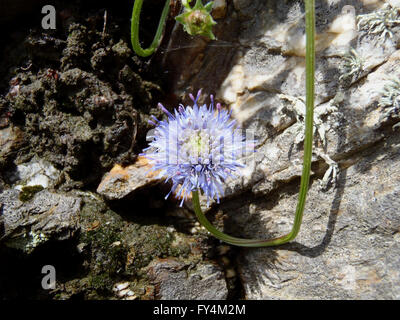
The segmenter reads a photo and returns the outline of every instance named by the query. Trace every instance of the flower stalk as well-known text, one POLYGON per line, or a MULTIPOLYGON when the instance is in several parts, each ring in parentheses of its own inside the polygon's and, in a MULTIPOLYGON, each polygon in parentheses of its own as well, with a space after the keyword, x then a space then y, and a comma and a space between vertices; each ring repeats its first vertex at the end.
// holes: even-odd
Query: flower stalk
POLYGON ((306 107, 305 130, 303 165, 298 201, 295 213, 294 223, 291 231, 287 234, 278 238, 266 240, 262 240, 244 239, 230 236, 216 229, 207 219, 201 210, 198 191, 192 191, 192 199, 195 212, 200 223, 215 237, 227 243, 238 246, 247 247, 263 247, 281 245, 295 239, 299 232, 302 221, 305 204, 309 185, 312 155, 313 133, 314 86, 315 68, 315 0, 305 0, 306 38, 306 107))
POLYGON ((153 54, 160 44, 162 34, 166 20, 168 16, 170 5, 170 0, 166 0, 161 16, 153 41, 147 49, 143 49, 140 44, 139 39, 139 30, 140 14, 143 2, 143 0, 135 0, 132 13, 131 24, 131 40, 132 46, 136 54, 142 57, 147 57, 153 54))

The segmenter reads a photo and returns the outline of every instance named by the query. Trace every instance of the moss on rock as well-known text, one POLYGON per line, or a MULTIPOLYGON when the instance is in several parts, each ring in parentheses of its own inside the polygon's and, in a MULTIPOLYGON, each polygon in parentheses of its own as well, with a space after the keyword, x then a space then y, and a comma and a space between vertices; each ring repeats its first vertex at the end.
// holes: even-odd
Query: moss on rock
POLYGON ((152 261, 173 257, 182 262, 195 264, 202 260, 202 254, 191 249, 197 245, 197 238, 178 232, 173 228, 155 223, 144 223, 142 217, 138 217, 138 222, 124 220, 119 214, 109 208, 105 202, 92 193, 83 194, 84 204, 81 211, 81 232, 78 238, 78 245, 84 260, 85 272, 80 276, 82 281, 78 282, 68 282, 74 286, 74 291, 82 291, 87 298, 99 297, 108 298, 116 297, 112 286, 121 281, 131 280, 131 287, 137 296, 144 298, 148 297, 148 289, 153 286, 147 275, 147 268, 152 261))
POLYGON ((35 194, 40 191, 44 189, 43 186, 39 185, 35 185, 33 186, 27 186, 23 187, 19 195, 19 200, 21 200, 23 202, 30 201, 28 200, 32 199, 35 194))

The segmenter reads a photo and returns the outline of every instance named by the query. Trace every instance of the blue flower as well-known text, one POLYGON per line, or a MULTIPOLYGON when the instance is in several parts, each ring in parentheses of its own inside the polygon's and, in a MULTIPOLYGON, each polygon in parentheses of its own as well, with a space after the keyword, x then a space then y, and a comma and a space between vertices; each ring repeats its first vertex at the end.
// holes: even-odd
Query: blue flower
POLYGON ((166 178, 166 182, 171 181, 172 187, 166 198, 173 192, 177 198, 182 198, 180 206, 192 191, 201 190, 208 200, 216 198, 218 203, 223 193, 223 184, 228 176, 237 177, 235 173, 240 168, 245 166, 238 160, 254 146, 254 141, 245 141, 240 129, 236 128, 236 121, 231 119, 231 113, 221 108, 219 102, 214 111, 214 100, 211 94, 211 106, 204 105, 198 106, 197 102, 201 94, 200 89, 196 98, 189 95, 195 105, 185 107, 181 104, 178 109, 171 113, 161 103, 157 104, 167 116, 167 120, 159 121, 153 115, 150 122, 156 126, 154 132, 153 139, 142 155, 146 157, 152 166, 152 171, 159 171, 158 178, 166 178))

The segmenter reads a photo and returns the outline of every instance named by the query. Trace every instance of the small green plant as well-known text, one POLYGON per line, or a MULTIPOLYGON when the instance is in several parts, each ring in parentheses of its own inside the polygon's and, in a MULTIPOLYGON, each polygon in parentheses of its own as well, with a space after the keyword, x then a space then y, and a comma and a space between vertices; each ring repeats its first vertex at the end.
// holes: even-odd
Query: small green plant
POLYGON ((394 77, 385 84, 382 91, 382 97, 378 104, 378 106, 383 108, 386 111, 383 116, 384 119, 388 119, 390 117, 400 117, 400 80, 398 77, 394 77))
POLYGON ((34 196, 37 193, 44 189, 43 186, 39 185, 35 185, 33 186, 27 186, 23 187, 19 195, 19 200, 23 201, 24 202, 31 200, 34 196))
POLYGON ((355 77, 359 76, 363 69, 363 62, 362 58, 360 58, 357 52, 352 48, 351 47, 350 51, 343 56, 343 60, 345 61, 344 66, 344 73, 339 77, 339 81, 346 80, 348 80, 353 81, 354 77, 355 77))
MULTIPOLYGON (((304 122, 306 117, 305 110, 305 101, 301 98, 290 96, 283 94, 279 94, 278 96, 280 99, 288 101, 289 105, 285 109, 289 111, 293 112, 296 118, 296 123, 294 126, 295 136, 294 143, 299 144, 303 142, 305 138, 304 126, 304 122)), ((338 111, 338 109, 335 105, 331 104, 327 104, 318 108, 314 110, 314 136, 317 132, 317 136, 324 147, 326 146, 326 133, 329 129, 329 126, 325 122, 323 118, 338 111)))
POLYGON ((364 30, 368 34, 380 35, 380 39, 385 42, 386 36, 393 39, 393 33, 391 30, 393 27, 400 24, 400 8, 391 6, 386 3, 382 10, 368 14, 360 15, 357 18, 358 21, 357 26, 359 31, 364 30))

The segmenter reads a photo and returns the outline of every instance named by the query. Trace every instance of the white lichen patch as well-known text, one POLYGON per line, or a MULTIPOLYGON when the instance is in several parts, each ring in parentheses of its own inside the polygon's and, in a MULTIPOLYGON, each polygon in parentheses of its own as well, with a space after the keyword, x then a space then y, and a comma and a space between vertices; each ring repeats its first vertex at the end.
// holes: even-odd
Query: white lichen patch
POLYGON ((39 232, 37 233, 33 231, 30 231, 29 234, 23 236, 26 238, 27 238, 27 242, 25 246, 24 251, 29 252, 31 252, 37 247, 48 240, 47 236, 43 233, 39 232))
POLYGON ((330 184, 334 187, 336 187, 338 172, 339 174, 339 168, 338 163, 331 159, 331 157, 320 149, 316 148, 314 151, 315 154, 323 159, 328 166, 328 168, 325 172, 324 176, 323 177, 320 181, 320 186, 321 190, 327 190, 330 184))
POLYGON ((379 35, 379 41, 385 41, 386 37, 393 38, 393 27, 400 25, 400 7, 389 5, 391 4, 385 4, 382 9, 371 13, 357 16, 357 27, 359 31, 364 31, 368 34, 379 35))
MULTIPOLYGON (((322 144, 322 148, 326 146, 326 132, 331 129, 329 122, 323 119, 332 114, 337 114, 338 109, 335 105, 334 102, 321 105, 314 109, 314 133, 317 133, 319 139, 322 144)), ((304 102, 302 99, 281 94, 279 94, 280 98, 290 102, 289 106, 296 116, 297 122, 293 125, 296 136, 294 142, 298 144, 304 141, 305 137, 304 129, 305 125, 305 113, 306 107, 304 102)), ((321 149, 318 148, 313 151, 317 156, 321 158, 328 164, 328 168, 320 182, 321 188, 322 190, 326 190, 329 185, 336 186, 336 181, 339 170, 338 164, 327 154, 321 149)))
POLYGON ((15 171, 11 173, 9 177, 12 182, 18 182, 14 188, 21 191, 24 186, 35 186, 39 185, 44 188, 48 188, 51 184, 59 178, 60 172, 56 168, 46 161, 42 159, 38 159, 34 158, 30 162, 18 165, 15 171))
MULTIPOLYGON (((297 133, 295 139, 295 143, 298 144, 304 141, 305 135, 304 137, 305 115, 306 107, 303 99, 296 97, 289 96, 284 94, 278 94, 280 98, 289 102, 287 106, 288 110, 294 112, 297 120, 294 125, 297 133)), ((321 105, 314 109, 314 132, 318 133, 319 138, 323 146, 327 145, 326 144, 326 132, 331 129, 329 125, 323 118, 331 114, 337 113, 338 109, 335 105, 331 104, 325 104, 321 105)))

